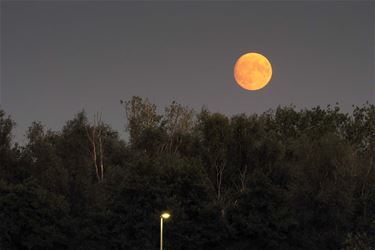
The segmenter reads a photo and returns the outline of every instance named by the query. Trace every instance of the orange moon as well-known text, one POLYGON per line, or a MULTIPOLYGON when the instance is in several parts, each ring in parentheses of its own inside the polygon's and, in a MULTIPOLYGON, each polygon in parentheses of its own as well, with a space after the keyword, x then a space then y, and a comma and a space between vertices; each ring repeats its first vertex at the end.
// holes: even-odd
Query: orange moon
POLYGON ((235 64, 234 69, 234 77, 239 86, 247 90, 258 90, 264 87, 268 84, 271 79, 272 75, 272 68, 271 64, 268 59, 264 56, 260 54, 256 53, 247 53, 238 58, 235 64))

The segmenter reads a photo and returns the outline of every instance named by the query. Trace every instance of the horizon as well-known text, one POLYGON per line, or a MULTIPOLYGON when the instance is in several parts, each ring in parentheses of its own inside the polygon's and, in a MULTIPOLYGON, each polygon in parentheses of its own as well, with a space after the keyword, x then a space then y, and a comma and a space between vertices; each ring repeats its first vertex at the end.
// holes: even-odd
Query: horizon
MULTIPOLYGON (((301 112, 310 110, 319 109, 319 108, 326 111, 330 110, 334 110, 335 108, 339 108, 339 113, 347 115, 351 118, 353 115, 353 111, 357 108, 374 106, 374 104, 367 102, 360 105, 353 105, 350 110, 345 110, 337 103, 333 104, 335 105, 328 104, 325 106, 318 105, 310 107, 297 107, 295 104, 279 105, 273 108, 269 108, 265 110, 260 112, 249 113, 241 112, 243 113, 227 114, 216 111, 213 111, 203 105, 199 110, 192 109, 188 106, 181 103, 176 102, 184 107, 192 110, 195 118, 202 110, 206 110, 213 114, 216 113, 222 114, 230 118, 243 115, 249 116, 258 115, 268 114, 270 113, 274 115, 278 108, 291 108, 297 112, 301 112)), ((41 120, 35 120, 31 122, 22 135, 18 134, 18 138, 14 133, 12 143, 17 145, 24 146, 27 142, 27 130, 31 127, 34 122, 40 123, 44 127, 45 131, 50 131, 54 133, 62 132, 61 131, 65 125, 66 126, 67 122, 72 120, 76 118, 78 114, 84 113, 87 119, 88 123, 92 123, 96 114, 100 114, 104 118, 103 114, 98 111, 94 113, 89 113, 84 109, 73 113, 71 117, 66 120, 56 128, 51 128, 41 120)), ((120 103, 122 111, 121 115, 123 118, 123 128, 119 130, 113 128, 112 124, 104 119, 102 119, 103 123, 110 126, 110 127, 114 132, 118 133, 120 139, 128 143, 129 141, 129 132, 127 128, 127 122, 125 113, 123 103, 120 103)), ((165 109, 169 106, 167 105, 163 107, 156 106, 156 110, 158 115, 164 115, 165 109)), ((14 131, 15 129, 17 132, 17 121, 13 119, 12 115, 5 110, 0 106, 0 110, 4 111, 6 116, 9 116, 15 123, 14 131)), ((147 97, 146 98, 140 97, 144 100, 149 101, 147 97)), ((119 102, 126 101, 128 100, 120 100, 119 102)), ((149 102, 153 105, 155 103, 149 102)), ((172 101, 170 104, 176 101, 172 101)))

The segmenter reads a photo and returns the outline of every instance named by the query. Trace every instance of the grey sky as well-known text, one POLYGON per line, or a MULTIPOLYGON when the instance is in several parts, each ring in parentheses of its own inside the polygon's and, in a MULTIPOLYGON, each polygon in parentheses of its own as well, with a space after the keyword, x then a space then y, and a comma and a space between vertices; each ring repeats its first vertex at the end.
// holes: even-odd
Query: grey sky
POLYGON ((104 119, 122 134, 124 121, 119 99, 128 99, 134 95, 148 98, 162 108, 173 100, 199 110, 204 104, 211 110, 229 114, 262 112, 278 105, 294 104, 300 108, 339 103, 346 111, 353 105, 360 105, 368 101, 374 104, 374 2, 204 2, 109 2, 91 1, 48 2, 44 1, 26 2, 10 2, 2 1, 1 9, 1 107, 18 122, 17 134, 18 140, 33 120, 40 120, 51 129, 58 129, 78 111, 85 109, 91 117, 95 111, 102 111, 104 119), (245 91, 236 85, 233 78, 233 66, 237 58, 245 52, 256 52, 264 54, 272 63, 274 75, 269 85, 260 91, 252 92, 245 91))

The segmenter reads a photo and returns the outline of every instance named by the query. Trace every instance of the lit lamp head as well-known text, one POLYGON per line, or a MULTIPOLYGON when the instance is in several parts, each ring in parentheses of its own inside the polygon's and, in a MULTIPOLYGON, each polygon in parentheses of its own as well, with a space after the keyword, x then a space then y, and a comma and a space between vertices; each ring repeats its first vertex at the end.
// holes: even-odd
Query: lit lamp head
POLYGON ((169 214, 171 213, 165 212, 161 214, 161 216, 163 219, 167 219, 170 218, 171 215, 169 214))

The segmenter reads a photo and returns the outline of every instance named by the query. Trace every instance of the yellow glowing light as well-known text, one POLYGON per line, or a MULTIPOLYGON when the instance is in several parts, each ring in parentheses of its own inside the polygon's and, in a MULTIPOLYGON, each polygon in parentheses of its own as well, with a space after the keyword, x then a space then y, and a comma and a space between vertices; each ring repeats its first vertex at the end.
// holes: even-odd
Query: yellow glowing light
POLYGON ((247 90, 258 90, 264 87, 268 84, 271 79, 272 75, 272 68, 271 64, 268 59, 264 56, 260 54, 256 53, 248 53, 241 56, 237 61, 234 67, 234 77, 239 86, 247 90))
POLYGON ((161 216, 163 219, 167 219, 170 218, 171 215, 169 213, 165 212, 166 213, 162 213, 161 216))

